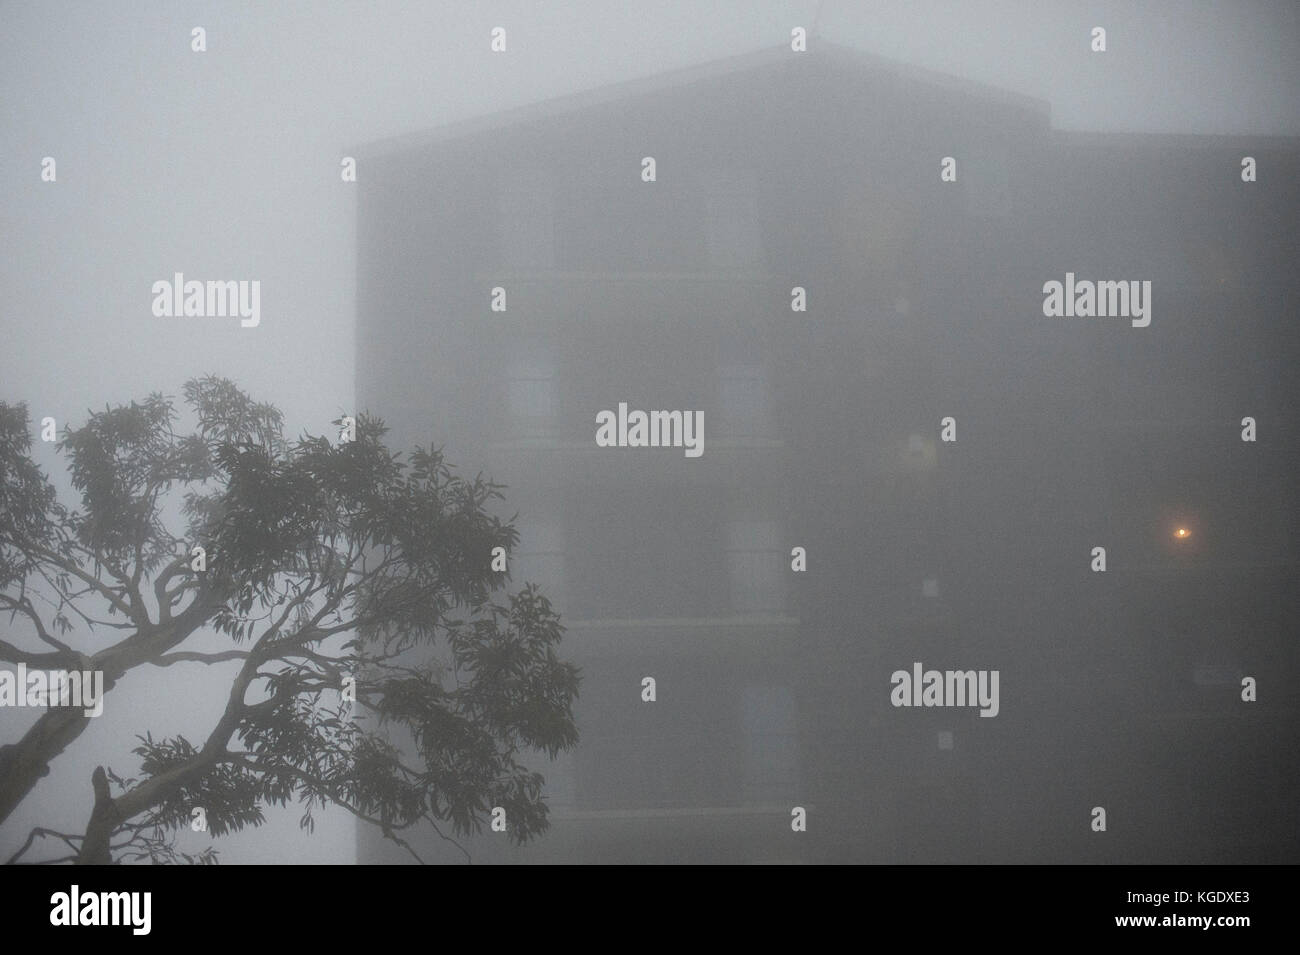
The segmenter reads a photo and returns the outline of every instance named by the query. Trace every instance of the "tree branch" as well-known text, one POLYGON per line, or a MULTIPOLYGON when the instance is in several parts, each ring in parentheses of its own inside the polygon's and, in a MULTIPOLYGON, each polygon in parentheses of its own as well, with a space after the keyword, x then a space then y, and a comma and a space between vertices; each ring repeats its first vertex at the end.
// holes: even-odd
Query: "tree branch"
POLYGON ((0 606, 11 611, 11 623, 14 614, 21 613, 31 620, 36 629, 37 635, 43 642, 64 653, 73 653, 70 647, 60 641, 48 632, 30 599, 24 592, 16 598, 8 594, 0 594, 0 606))
MULTIPOLYGON (((37 836, 43 837, 52 836, 61 839, 72 849, 74 853, 79 852, 79 846, 75 845, 72 840, 79 840, 83 837, 63 833, 41 827, 34 827, 20 849, 7 860, 6 865, 13 865, 28 851, 37 836)), ((69 856, 55 860, 49 860, 44 864, 50 864, 63 861, 70 861, 69 856)))
POLYGON ((183 662, 195 662, 207 664, 214 664, 239 659, 248 659, 249 651, 237 651, 233 650, 216 653, 186 652, 177 652, 161 655, 146 662, 161 667, 168 666, 183 662))
POLYGON ((178 574, 182 568, 188 565, 188 558, 181 556, 161 570, 154 580, 153 585, 154 592, 159 609, 159 621, 163 622, 171 618, 171 609, 182 588, 172 592, 166 591, 166 584, 178 574))
MULTIPOLYGON (((412 855, 419 864, 428 865, 425 861, 407 841, 396 835, 395 830, 408 829, 417 819, 397 827, 362 812, 331 791, 331 797, 335 805, 342 807, 357 818, 379 828, 384 836, 399 845, 412 855)), ((298 768, 287 764, 275 764, 274 771, 292 775, 323 790, 328 791, 334 788, 329 783, 298 768)), ((263 773, 268 771, 267 767, 261 765, 246 758, 244 754, 228 754, 230 761, 256 772, 263 773)), ((471 859, 470 854, 457 841, 443 834, 429 815, 425 812, 419 818, 430 822, 436 832, 440 837, 456 846, 466 856, 467 862, 471 859)))
POLYGON ((129 619, 139 623, 136 612, 115 590, 96 577, 84 571, 76 561, 64 557, 37 544, 29 543, 31 550, 48 562, 68 573, 77 577, 90 586, 105 599, 129 619))
POLYGON ((39 669, 66 669, 74 667, 80 662, 80 656, 70 649, 64 651, 36 653, 22 650, 3 640, 0 640, 0 660, 13 663, 21 663, 39 669))

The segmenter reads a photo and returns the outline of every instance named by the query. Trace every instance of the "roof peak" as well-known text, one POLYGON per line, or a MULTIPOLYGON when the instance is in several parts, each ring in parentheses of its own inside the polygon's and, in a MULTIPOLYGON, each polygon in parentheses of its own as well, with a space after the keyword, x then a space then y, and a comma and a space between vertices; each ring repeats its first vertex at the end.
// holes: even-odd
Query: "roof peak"
POLYGON ((766 46, 706 61, 529 102, 488 113, 457 119, 421 130, 382 138, 352 147, 350 151, 363 155, 381 155, 459 139, 496 129, 587 109, 629 98, 749 71, 789 65, 793 56, 807 69, 821 68, 883 72, 909 82, 944 88, 959 93, 1045 115, 1051 111, 1046 101, 975 81, 893 60, 819 37, 813 24, 808 52, 793 53, 788 43, 766 46))

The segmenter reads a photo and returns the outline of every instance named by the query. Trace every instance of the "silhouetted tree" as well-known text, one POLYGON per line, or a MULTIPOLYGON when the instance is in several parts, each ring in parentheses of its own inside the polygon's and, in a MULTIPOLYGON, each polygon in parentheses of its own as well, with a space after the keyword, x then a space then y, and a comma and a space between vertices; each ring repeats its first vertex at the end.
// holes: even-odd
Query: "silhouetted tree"
MULTIPOLYGON (((464 834, 480 830, 493 807, 504 807, 510 836, 522 843, 547 827, 541 776, 520 763, 529 749, 553 755, 577 742, 571 709, 579 673, 555 653, 563 628, 546 598, 531 585, 501 601, 494 599, 505 581, 490 569, 493 547, 513 548, 518 532, 484 510, 500 486, 455 475, 436 449, 390 454, 382 421, 360 414, 351 441, 309 435, 286 441, 278 409, 252 400, 228 380, 210 377, 188 382, 183 392, 198 421, 190 434, 176 432, 177 410, 163 395, 98 412, 59 440, 81 507, 68 509, 32 458, 27 407, 0 405, 0 608, 29 632, 0 641, 0 661, 46 670, 103 671, 108 706, 113 685, 136 668, 239 663, 224 711, 204 741, 139 736, 139 770, 128 779, 100 766, 92 775, 93 810, 82 835, 35 829, 13 862, 40 838, 58 838, 77 862, 196 860, 173 852, 170 838, 201 807, 213 836, 263 823, 263 804, 304 803, 303 826, 313 826, 312 808, 335 803, 414 852, 400 833, 422 823, 464 834), (110 645, 83 651, 85 632, 110 632, 110 645)), ((90 721, 79 706, 50 706, 20 740, 0 749, 0 822, 7 818, 90 721)))

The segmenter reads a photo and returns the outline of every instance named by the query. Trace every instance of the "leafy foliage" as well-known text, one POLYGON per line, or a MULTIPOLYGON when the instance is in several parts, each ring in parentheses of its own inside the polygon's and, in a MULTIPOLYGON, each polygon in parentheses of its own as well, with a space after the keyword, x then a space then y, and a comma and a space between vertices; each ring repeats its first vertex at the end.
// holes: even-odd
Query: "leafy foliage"
MULTIPOLYGON (((57 656, 74 651, 48 633, 25 588, 36 577, 65 625, 69 604, 86 627, 115 626, 125 636, 90 659, 111 684, 134 666, 241 662, 225 712, 202 745, 176 737, 140 736, 138 774, 129 780, 109 773, 118 793, 98 802, 82 845, 83 862, 111 845, 99 829, 131 834, 134 857, 172 862, 158 836, 187 826, 192 806, 204 806, 213 836, 263 824, 263 806, 300 802, 308 829, 316 807, 339 804, 404 845, 397 832, 421 824, 477 832, 493 806, 505 807, 512 837, 523 842, 546 829, 541 776, 523 766, 526 752, 554 755, 577 742, 571 710, 580 674, 557 655, 564 628, 546 598, 532 584, 509 596, 489 563, 493 547, 513 548, 519 538, 512 524, 489 513, 503 489, 479 476, 471 480, 454 473, 434 446, 396 455, 385 446, 382 420, 358 415, 354 440, 338 443, 320 435, 285 439, 280 413, 221 378, 209 377, 186 383, 183 393, 197 423, 192 433, 178 435, 173 401, 160 395, 96 413, 60 441, 81 507, 66 511, 30 457, 26 407, 0 405, 0 607, 25 613, 57 656), (206 628, 229 638, 231 650, 215 653, 186 651, 184 641, 206 628), (168 530, 167 503, 178 496, 185 527, 179 536, 168 530), (191 571, 188 553, 196 544, 206 551, 206 571, 191 571), (344 687, 355 692, 354 705, 339 698, 344 687)), ((0 756, 17 768, 57 754, 23 749, 0 756)), ((0 660, 33 655, 0 641, 0 660)), ((8 811, 0 782, 0 820, 8 811)))

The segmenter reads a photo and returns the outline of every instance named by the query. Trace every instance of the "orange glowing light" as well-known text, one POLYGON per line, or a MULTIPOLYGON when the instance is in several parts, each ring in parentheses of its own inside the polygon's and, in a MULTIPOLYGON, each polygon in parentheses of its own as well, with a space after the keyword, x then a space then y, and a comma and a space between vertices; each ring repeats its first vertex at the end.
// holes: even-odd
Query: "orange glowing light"
POLYGON ((1175 532, 1175 536, 1181 539, 1188 537, 1190 533, 1188 529, 1183 527, 1179 527, 1175 532))

